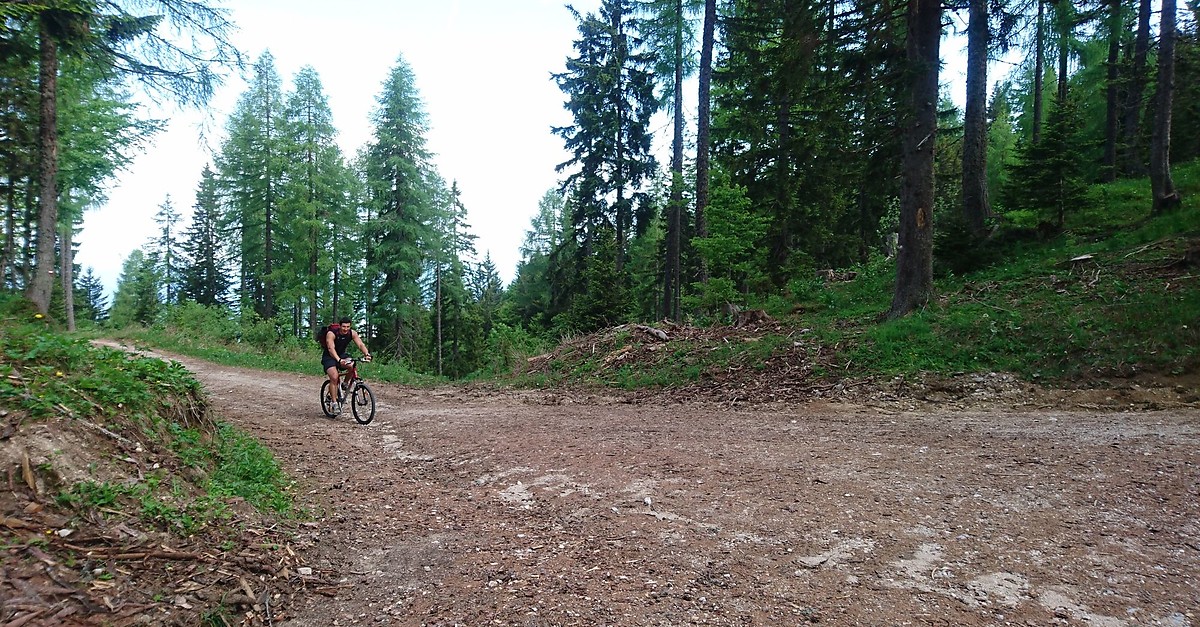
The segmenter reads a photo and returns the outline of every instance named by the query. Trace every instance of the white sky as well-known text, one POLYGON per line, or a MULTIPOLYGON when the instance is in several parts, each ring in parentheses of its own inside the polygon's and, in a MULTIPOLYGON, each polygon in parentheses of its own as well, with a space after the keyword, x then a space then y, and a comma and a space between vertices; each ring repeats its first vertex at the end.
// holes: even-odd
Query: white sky
MULTIPOLYGON (((339 3, 316 0, 228 0, 224 3, 240 30, 232 37, 251 63, 269 49, 287 92, 296 73, 307 64, 314 67, 322 80, 345 157, 350 158, 371 139, 370 115, 387 76, 401 54, 411 67, 429 119, 428 146, 444 179, 458 182, 481 260, 489 252, 506 284, 514 278, 521 242, 543 194, 561 179, 553 167, 569 158, 560 139, 549 128, 572 122, 563 105, 565 96, 549 76, 563 69, 578 31, 564 0, 361 0, 339 3)), ((180 228, 188 226, 200 173, 224 138, 224 125, 247 83, 232 75, 205 112, 185 111, 153 114, 172 122, 112 185, 107 204, 86 213, 76 258, 82 269, 93 268, 111 296, 127 256, 157 234, 153 218, 168 195, 182 217, 180 228), (208 139, 200 132, 207 123, 208 139)), ((961 58, 966 57, 961 42, 943 44, 944 82, 961 80, 961 58)), ((571 0, 582 15, 597 10, 601 0, 571 0)), ((666 145, 669 130, 665 122, 656 128, 656 144, 666 145)), ((695 96, 693 88, 685 93, 687 113, 694 114, 695 96)))
MULTIPOLYGON (((481 260, 488 251, 506 283, 514 278, 520 243, 541 198, 560 178, 553 168, 567 159, 561 139, 551 134, 549 127, 571 123, 563 95, 549 74, 562 71, 577 33, 576 22, 561 0, 376 0, 336 3, 314 0, 238 0, 224 2, 239 29, 233 39, 251 63, 269 49, 287 92, 296 73, 307 64, 314 67, 321 78, 339 134, 338 142, 349 160, 371 137, 369 118, 386 77, 401 54, 411 67, 429 119, 428 146, 446 183, 457 180, 481 260)), ((153 218, 168 195, 187 227, 201 171, 223 139, 225 123, 247 83, 231 76, 205 112, 170 112, 171 123, 111 186, 108 203, 85 214, 77 261, 84 270, 91 266, 112 295, 125 258, 157 233, 153 218), (207 141, 200 137, 204 116, 211 116, 207 141)), ((597 10, 600 0, 572 0, 581 14, 597 10)))

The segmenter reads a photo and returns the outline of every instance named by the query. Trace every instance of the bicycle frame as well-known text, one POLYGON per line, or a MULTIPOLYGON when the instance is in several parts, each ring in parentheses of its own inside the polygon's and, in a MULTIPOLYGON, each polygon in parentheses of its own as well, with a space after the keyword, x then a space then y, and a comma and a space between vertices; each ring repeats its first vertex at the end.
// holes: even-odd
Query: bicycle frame
POLYGON ((374 395, 367 383, 359 375, 357 369, 358 360, 350 357, 347 365, 338 364, 339 376, 339 384, 332 390, 328 379, 323 383, 321 389, 322 409, 327 417, 334 418, 340 414, 340 410, 334 411, 330 410, 333 404, 349 403, 356 421, 364 425, 370 423, 375 415, 376 408, 374 395))

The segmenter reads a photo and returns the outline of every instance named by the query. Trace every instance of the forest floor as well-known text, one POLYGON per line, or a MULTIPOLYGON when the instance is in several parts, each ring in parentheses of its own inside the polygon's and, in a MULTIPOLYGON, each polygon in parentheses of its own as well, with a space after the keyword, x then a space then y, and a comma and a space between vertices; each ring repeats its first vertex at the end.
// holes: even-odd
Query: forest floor
MULTIPOLYGON (((418 389, 372 382, 379 404, 374 423, 361 427, 348 415, 325 419, 316 401, 321 378, 240 369, 179 357, 208 390, 211 410, 261 439, 298 483, 297 499, 312 515, 288 531, 284 567, 248 585, 275 590, 271 601, 234 616, 231 624, 310 625, 840 625, 1200 625, 1200 411, 1193 382, 1141 383, 1103 390, 1042 391, 995 374, 950 381, 843 385, 835 399, 746 402, 744 394, 582 392, 570 390, 418 389)), ((175 599, 172 622, 197 621, 179 608, 203 604, 185 589, 175 599)))

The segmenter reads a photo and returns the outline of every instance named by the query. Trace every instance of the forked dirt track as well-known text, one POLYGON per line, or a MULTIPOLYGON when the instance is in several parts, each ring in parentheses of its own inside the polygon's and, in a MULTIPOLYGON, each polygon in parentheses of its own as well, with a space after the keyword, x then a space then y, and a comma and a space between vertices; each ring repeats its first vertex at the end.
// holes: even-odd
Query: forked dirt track
POLYGON ((334 421, 323 417, 316 398, 321 378, 242 370, 181 358, 206 386, 219 415, 260 437, 300 483, 301 504, 317 512, 298 540, 304 561, 335 585, 299 598, 288 609, 285 625, 1101 625, 1200 625, 1200 410, 1128 413, 933 409, 917 412, 848 405, 779 405, 733 410, 710 404, 654 403, 547 392, 428 391, 373 382, 380 408, 373 424, 359 427, 347 413, 334 421))

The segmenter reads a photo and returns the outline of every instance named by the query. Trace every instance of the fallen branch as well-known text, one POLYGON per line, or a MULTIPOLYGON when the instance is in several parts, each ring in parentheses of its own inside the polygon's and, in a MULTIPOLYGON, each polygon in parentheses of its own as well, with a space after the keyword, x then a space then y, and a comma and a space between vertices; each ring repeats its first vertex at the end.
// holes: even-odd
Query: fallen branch
POLYGON ((635 328, 663 342, 669 341, 669 337, 667 333, 659 329, 658 329, 644 325, 637 324, 635 328))

